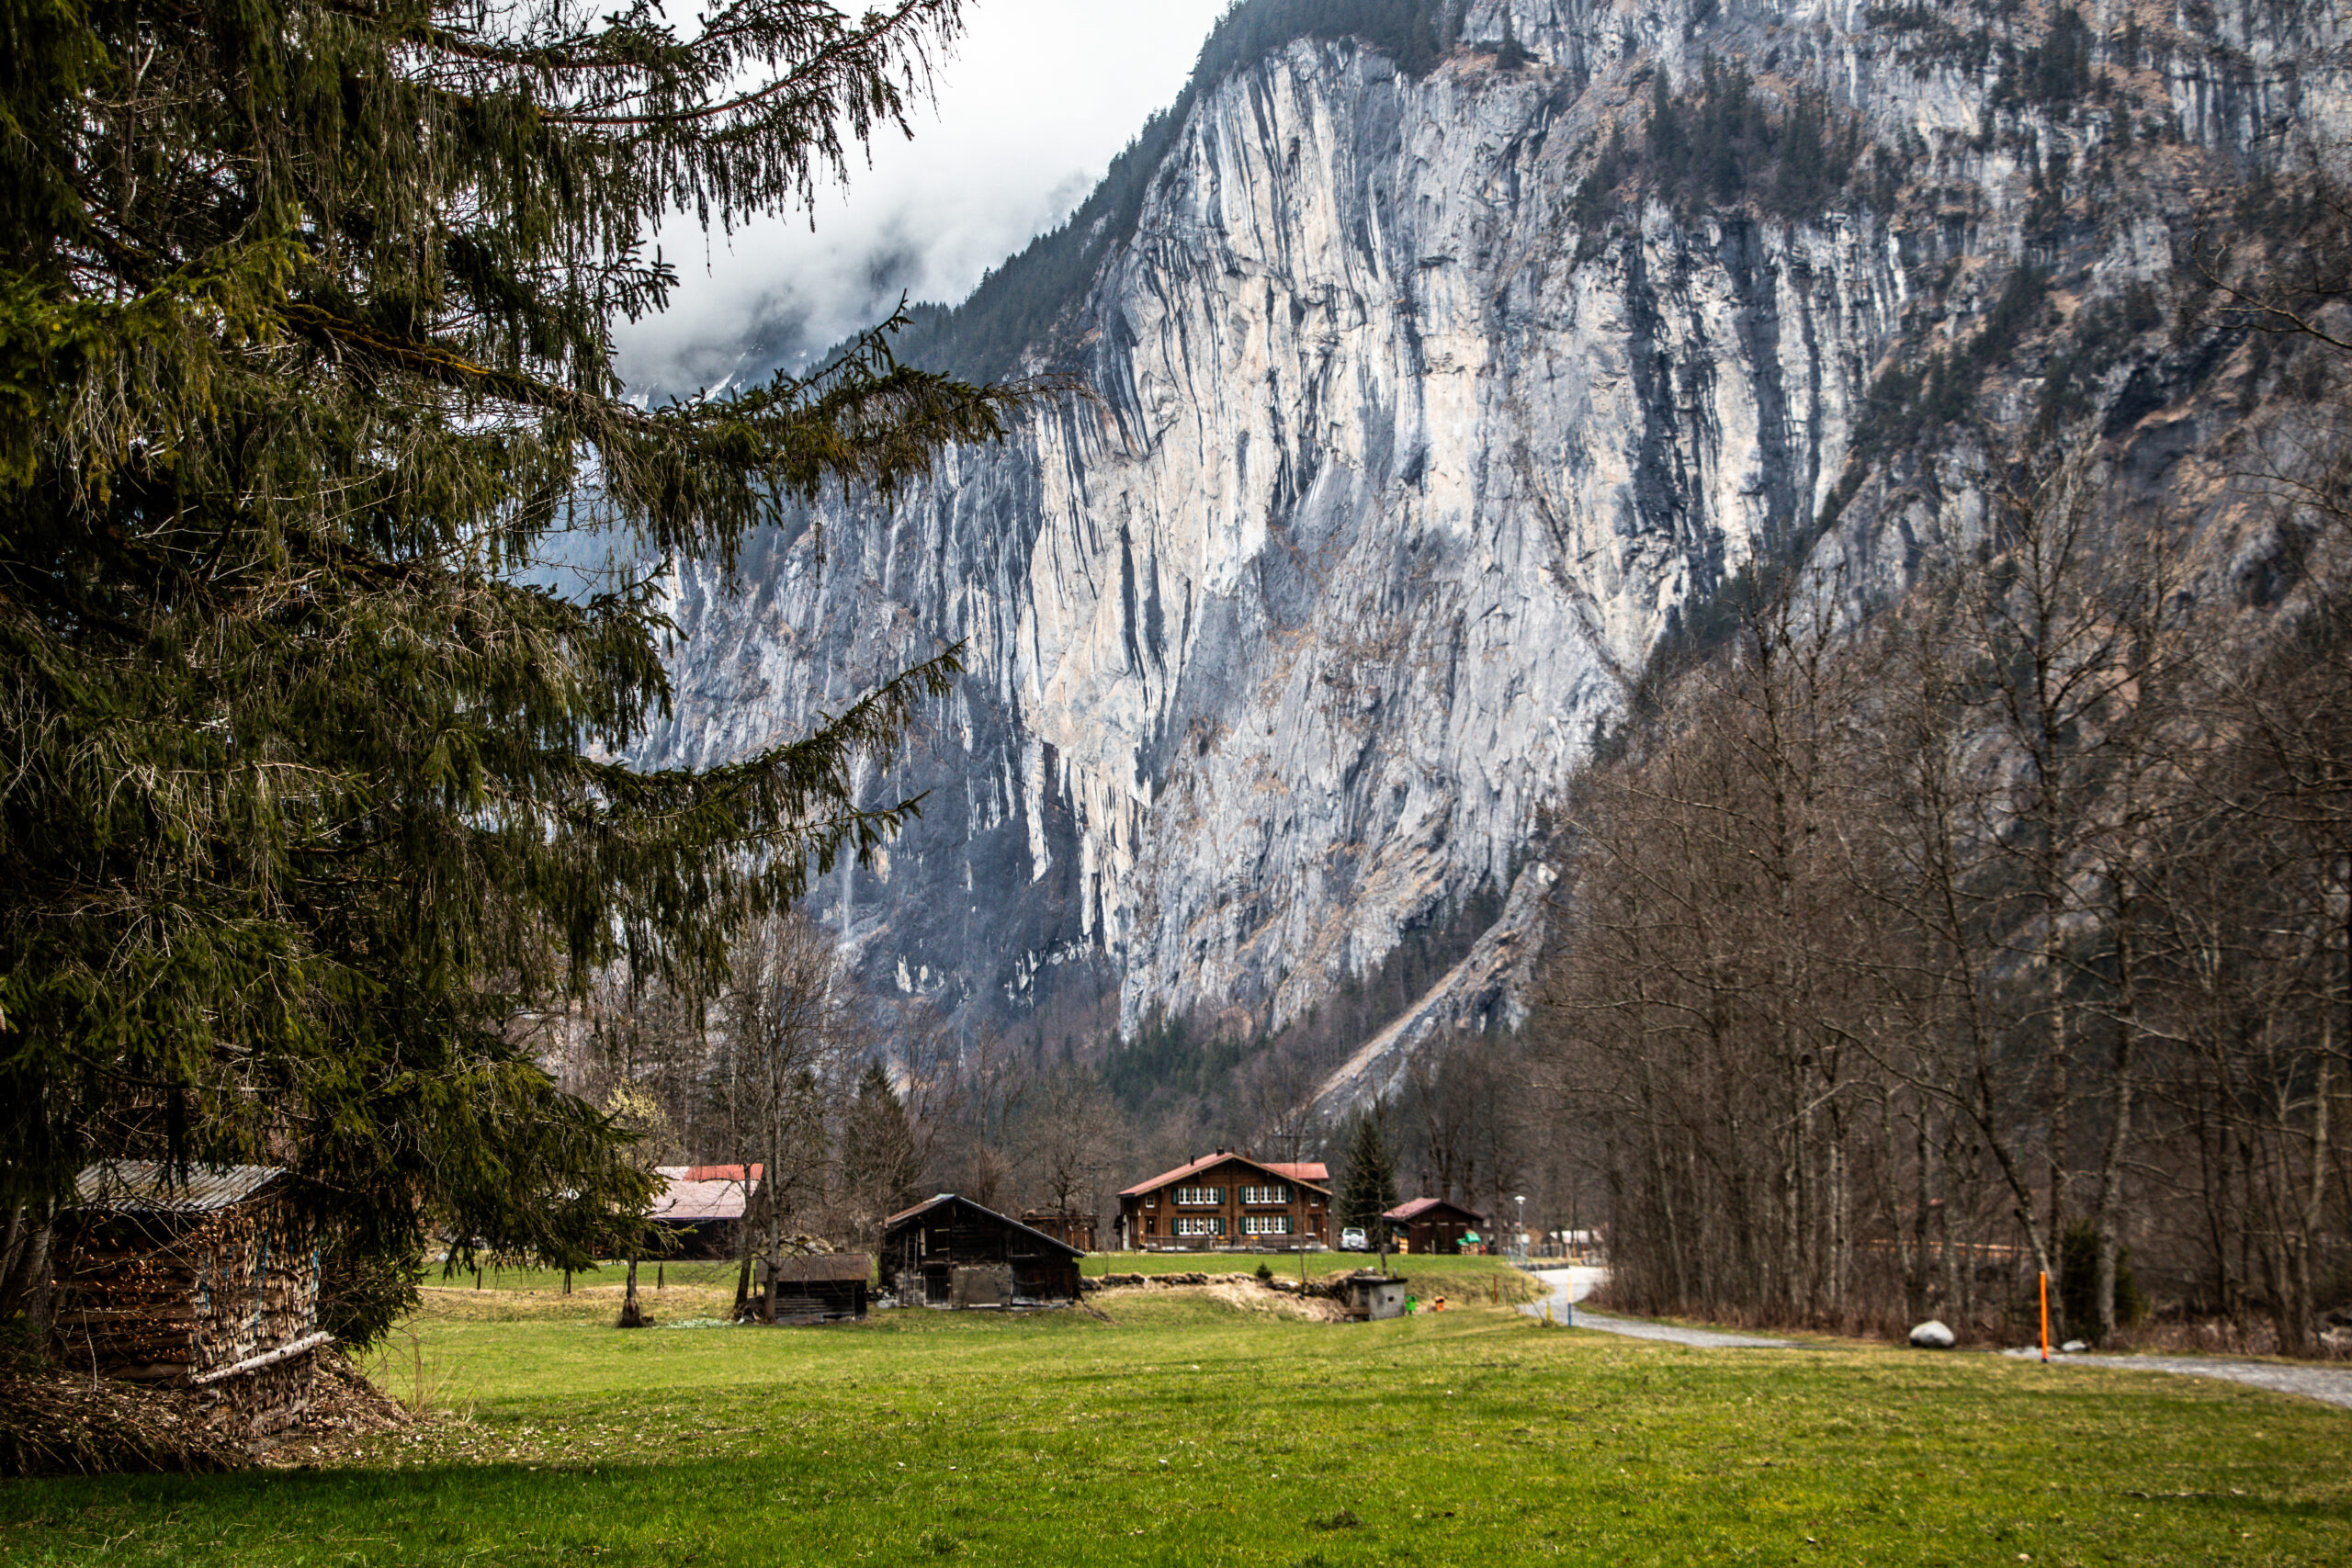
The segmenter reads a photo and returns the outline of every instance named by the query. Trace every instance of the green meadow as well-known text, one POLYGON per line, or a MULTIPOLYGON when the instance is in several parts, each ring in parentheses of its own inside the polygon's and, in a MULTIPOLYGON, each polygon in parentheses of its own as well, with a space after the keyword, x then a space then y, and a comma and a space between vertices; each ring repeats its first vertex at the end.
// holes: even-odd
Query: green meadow
POLYGON ((0 1560, 10 1563, 452 1564, 1154 1563, 1334 1568, 1360 1563, 2342 1563, 2352 1561, 2352 1414, 2230 1384, 2003 1359, 1836 1346, 1785 1351, 1696 1351, 1548 1326, 1496 1302, 1522 1282, 1486 1259, 1411 1259, 1406 1268, 1448 1295, 1453 1311, 1374 1325, 1308 1324, 1179 1292, 1117 1292, 1086 1311, 1017 1316, 905 1312, 827 1328, 701 1327, 732 1299, 724 1269, 687 1267, 652 1302, 662 1326, 626 1334, 608 1327, 619 1291, 605 1275, 583 1276, 573 1294, 532 1275, 438 1291, 378 1365, 385 1387, 433 1408, 430 1419, 315 1465, 231 1475, 0 1483, 0 1560))

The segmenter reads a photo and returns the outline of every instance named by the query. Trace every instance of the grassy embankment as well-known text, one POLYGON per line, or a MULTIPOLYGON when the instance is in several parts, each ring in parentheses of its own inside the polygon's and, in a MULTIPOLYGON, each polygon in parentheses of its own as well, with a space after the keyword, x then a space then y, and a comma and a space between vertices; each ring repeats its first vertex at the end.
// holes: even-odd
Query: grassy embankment
MULTIPOLYGON (((855 1327, 610 1330, 617 1285, 437 1291, 413 1340, 393 1345, 391 1386, 408 1393, 417 1371, 450 1414, 325 1469, 203 1477, 0 1483, 0 1558, 13 1563, 850 1563, 863 1561, 1225 1564, 1302 1568, 1392 1562, 2331 1563, 2352 1560, 2352 1415, 2241 1388, 2165 1377, 1885 1349, 1696 1352, 1550 1328, 1481 1301, 1504 1271, 1486 1260, 1414 1259, 1464 1310, 1373 1326, 1308 1325, 1156 1291, 1105 1297, 1108 1316, 892 1314, 855 1327)), ((689 1269, 653 1306, 673 1324, 712 1315, 731 1297, 731 1275, 689 1269)))

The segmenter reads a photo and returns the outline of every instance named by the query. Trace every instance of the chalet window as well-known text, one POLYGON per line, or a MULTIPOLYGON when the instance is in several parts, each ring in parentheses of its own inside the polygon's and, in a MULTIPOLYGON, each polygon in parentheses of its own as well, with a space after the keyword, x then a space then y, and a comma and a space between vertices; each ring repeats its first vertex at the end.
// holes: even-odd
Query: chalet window
POLYGON ((1191 1186, 1175 1188, 1173 1201, 1180 1206, 1211 1206, 1221 1205, 1224 1200, 1224 1188, 1217 1186, 1191 1186))
POLYGON ((1254 1235, 1288 1235, 1292 1229, 1291 1215, 1283 1214, 1259 1214, 1244 1215, 1242 1225, 1243 1234, 1254 1235))
POLYGON ((1175 1217, 1175 1235, 1179 1236, 1216 1236, 1224 1235, 1223 1215, 1180 1215, 1175 1217))
POLYGON ((1244 1186, 1241 1190, 1241 1201, 1246 1205, 1287 1205, 1291 1201, 1291 1190, 1285 1186, 1272 1185, 1269 1186, 1244 1186))

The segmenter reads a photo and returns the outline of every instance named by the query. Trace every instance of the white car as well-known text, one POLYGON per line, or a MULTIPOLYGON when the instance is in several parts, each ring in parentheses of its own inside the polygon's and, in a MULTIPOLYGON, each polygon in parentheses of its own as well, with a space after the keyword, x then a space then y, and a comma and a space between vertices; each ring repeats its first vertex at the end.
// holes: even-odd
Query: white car
POLYGON ((1363 1228, 1348 1227, 1341 1230, 1340 1237, 1340 1250, 1361 1252, 1371 1250, 1367 1234, 1363 1228))

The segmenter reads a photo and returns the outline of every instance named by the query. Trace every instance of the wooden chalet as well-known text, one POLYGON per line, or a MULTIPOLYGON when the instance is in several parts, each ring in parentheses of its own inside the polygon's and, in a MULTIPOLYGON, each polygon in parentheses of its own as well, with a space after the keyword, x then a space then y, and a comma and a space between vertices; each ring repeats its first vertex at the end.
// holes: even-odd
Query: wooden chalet
POLYGON ((249 1435, 267 1435, 293 1421, 310 1403, 320 1350, 333 1341, 317 1325, 321 1264, 314 1235, 294 1203, 288 1173, 267 1167, 191 1168, 124 1161, 96 1165, 80 1173, 74 1204, 58 1221, 56 1345, 62 1361, 119 1379, 198 1391, 213 1405, 220 1425, 249 1435))
POLYGON ((1331 1201, 1327 1167, 1320 1162, 1267 1163, 1226 1148, 1122 1190, 1119 1231, 1122 1247, 1134 1251, 1230 1249, 1295 1251, 1329 1247, 1331 1201))
POLYGON ((1382 1214, 1392 1236, 1401 1244, 1398 1250, 1415 1254, 1455 1255, 1461 1252, 1465 1235, 1480 1234, 1486 1224, 1484 1215, 1442 1199, 1424 1197, 1409 1201, 1382 1214))
POLYGON ((887 1219, 879 1262, 881 1288, 905 1306, 1007 1309, 1072 1303, 1079 1298, 1080 1248, 955 1194, 943 1194, 887 1219))
POLYGON ((867 1314, 873 1259, 867 1253, 769 1257, 757 1260, 755 1278, 760 1293, 750 1305, 757 1320, 771 1324, 809 1325, 829 1322, 863 1320, 867 1314))

